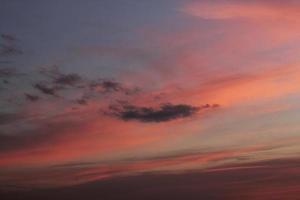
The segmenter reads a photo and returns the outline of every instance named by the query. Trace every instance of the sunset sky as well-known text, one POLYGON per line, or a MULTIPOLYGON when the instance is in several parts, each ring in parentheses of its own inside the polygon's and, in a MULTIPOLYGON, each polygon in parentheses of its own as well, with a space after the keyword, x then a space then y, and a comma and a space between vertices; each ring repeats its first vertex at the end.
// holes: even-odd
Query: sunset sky
MULTIPOLYGON (((300 192, 300 132, 300 2, 296 0, 137 0, 51 0, 46 1, 30 0, 0 0, 0 192, 59 189, 69 187, 88 187, 91 183, 111 184, 116 188, 107 190, 107 200, 113 196, 114 191, 127 186, 112 182, 121 178, 124 184, 148 184, 148 178, 160 185, 160 190, 150 189, 140 191, 140 196, 158 193, 168 195, 171 189, 161 182, 170 179, 174 187, 189 191, 193 188, 192 198, 201 195, 207 199, 238 199, 236 195, 242 195, 244 199, 272 199, 273 191, 284 199, 295 199, 300 192), (175 177, 188 184, 198 175, 197 184, 184 189, 175 181, 175 177), (223 198, 210 196, 213 189, 223 192, 223 198), (211 184, 204 190, 201 184, 211 184)), ((98 187, 104 191, 106 187, 98 187)))

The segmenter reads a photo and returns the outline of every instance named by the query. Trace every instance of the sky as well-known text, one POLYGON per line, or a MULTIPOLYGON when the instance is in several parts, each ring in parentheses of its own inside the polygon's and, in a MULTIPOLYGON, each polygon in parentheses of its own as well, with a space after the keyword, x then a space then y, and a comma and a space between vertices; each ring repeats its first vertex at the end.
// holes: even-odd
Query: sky
MULTIPOLYGON (((170 199, 192 198, 231 199, 295 199, 300 193, 299 163, 300 99, 300 3, 296 0, 217 0, 213 1, 205 0, 58 0, 44 1, 0 0, 0 191, 9 194, 17 191, 29 199, 59 199, 70 193, 93 191, 89 199, 105 195, 105 199, 118 199, 115 190, 126 192, 126 199, 144 198, 155 199, 160 195, 170 199), (43 197, 34 194, 29 198, 23 191, 42 191, 43 197), (133 189, 127 184, 141 187, 138 193, 128 193, 133 189), (179 192, 177 196, 171 192, 175 190, 179 192)), ((79 195, 77 199, 86 199, 79 195)))

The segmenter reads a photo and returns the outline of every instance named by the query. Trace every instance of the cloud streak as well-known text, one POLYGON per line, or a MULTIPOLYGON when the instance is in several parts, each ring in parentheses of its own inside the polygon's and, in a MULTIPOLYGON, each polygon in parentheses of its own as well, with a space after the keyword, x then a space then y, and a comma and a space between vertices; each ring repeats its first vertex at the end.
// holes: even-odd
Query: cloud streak
POLYGON ((283 2, 275 1, 276 2, 270 1, 226 1, 221 0, 211 2, 209 1, 187 3, 182 9, 184 12, 194 16, 199 17, 206 19, 226 20, 227 19, 240 19, 263 20, 290 20, 297 21, 299 18, 300 5, 292 1, 283 2))
POLYGON ((239 156, 260 150, 260 148, 254 147, 247 147, 249 148, 235 149, 231 149, 213 152, 185 152, 174 155, 167 155, 159 157, 146 158, 142 159, 131 159, 118 161, 106 162, 68 163, 70 164, 48 166, 47 168, 40 168, 32 169, 24 173, 21 171, 14 172, 18 175, 11 174, 0 177, 0 185, 4 185, 10 182, 17 183, 18 186, 24 186, 33 184, 33 188, 44 187, 52 187, 74 185, 82 183, 105 179, 109 179, 121 176, 129 177, 137 173, 141 173, 141 174, 149 172, 158 173, 171 173, 178 170, 179 172, 184 173, 187 169, 192 171, 198 168, 199 172, 209 167, 210 165, 219 166, 227 159, 234 159, 239 156), (50 185, 39 185, 35 184, 36 179, 42 181, 50 185), (185 169, 176 169, 176 167, 186 165, 185 169), (197 165, 203 165, 200 169, 197 165))

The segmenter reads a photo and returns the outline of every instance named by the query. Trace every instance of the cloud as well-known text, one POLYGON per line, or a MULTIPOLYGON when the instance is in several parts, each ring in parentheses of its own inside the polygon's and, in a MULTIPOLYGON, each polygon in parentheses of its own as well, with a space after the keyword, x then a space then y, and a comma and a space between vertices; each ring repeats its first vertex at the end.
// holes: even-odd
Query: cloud
POLYGON ((19 48, 18 49, 15 43, 16 39, 13 35, 7 34, 1 34, 1 38, 3 42, 0 45, 0 56, 4 56, 19 55, 23 53, 19 48))
POLYGON ((102 93, 106 93, 121 92, 127 95, 132 95, 137 93, 141 90, 140 89, 136 87, 130 88, 127 87, 123 84, 117 81, 111 80, 101 80, 102 79, 95 81, 96 80, 92 80, 89 85, 89 86, 92 91, 96 91, 102 93))
POLYGON ((0 49, 0 56, 6 56, 15 55, 19 55, 23 53, 21 50, 13 46, 9 45, 1 44, 0 49))
POLYGON ((39 96, 30 94, 28 93, 26 93, 24 94, 26 99, 29 101, 34 102, 39 100, 41 98, 39 96))
POLYGON ((103 81, 101 84, 104 89, 109 92, 110 91, 119 91, 123 89, 120 83, 112 81, 103 81))
POLYGON ((61 74, 56 78, 55 78, 54 82, 57 84, 63 85, 67 85, 72 86, 78 83, 79 81, 80 83, 81 78, 78 74, 72 73, 74 74, 61 74))
POLYGON ((143 122, 162 122, 169 121, 180 118, 184 118, 192 116, 202 109, 205 109, 214 107, 218 107, 218 105, 217 104, 211 105, 207 104, 203 106, 199 107, 183 104, 176 104, 166 103, 157 108, 151 107, 140 107, 127 104, 124 104, 118 107, 119 106, 110 106, 110 110, 112 115, 117 117, 118 118, 126 121, 131 120, 137 120, 143 122))
POLYGON ((54 66, 43 68, 40 71, 40 73, 51 79, 52 84, 54 84, 64 86, 75 86, 82 81, 83 78, 79 75, 75 73, 71 73, 67 74, 61 72, 58 66, 54 65, 54 66))
POLYGON ((122 85, 118 82, 110 80, 100 80, 100 82, 94 81, 93 80, 90 84, 90 88, 93 90, 99 90, 99 89, 103 92, 117 92, 123 90, 123 89, 122 85))
POLYGON ((0 78, 7 78, 12 77, 18 75, 18 74, 15 69, 11 68, 1 68, 0 71, 0 78))
POLYGON ((194 2, 186 4, 181 10, 184 12, 194 16, 199 17, 206 19, 239 19, 244 18, 244 19, 267 20, 275 20, 279 19, 292 20, 298 20, 300 15, 300 5, 291 1, 284 2, 268 1, 222 1, 210 1, 194 2))
POLYGON ((105 79, 101 78, 95 79, 90 79, 79 74, 75 73, 63 73, 58 66, 54 65, 55 66, 45 67, 40 69, 29 74, 16 71, 16 69, 7 67, 3 68, 0 68, 0 83, 8 85, 15 86, 14 83, 21 82, 25 86, 21 92, 21 98, 25 96, 26 100, 33 102, 42 99, 40 96, 30 94, 33 91, 28 91, 24 89, 27 85, 45 96, 43 100, 47 101, 47 96, 59 97, 63 100, 81 105, 87 105, 89 101, 104 99, 109 96, 114 99, 121 97, 122 98, 128 98, 125 96, 135 95, 141 91, 140 88, 125 84, 121 82, 110 79, 105 79), (23 79, 15 79, 11 81, 7 78, 18 78, 23 75, 23 79))
POLYGON ((75 101, 77 102, 77 103, 81 105, 87 105, 88 102, 86 98, 82 98, 75 101))
POLYGON ((38 90, 42 93, 48 95, 58 97, 58 92, 67 89, 82 89, 87 86, 86 85, 83 78, 79 75, 76 73, 62 73, 59 68, 58 66, 54 65, 54 66, 43 68, 38 72, 43 75, 46 79, 37 83, 33 84, 33 88, 37 89, 38 90))
POLYGON ((37 83, 33 85, 34 88, 38 90, 42 93, 47 95, 56 96, 57 98, 57 90, 60 88, 47 86, 45 83, 39 82, 41 83, 37 83))
POLYGON ((114 80, 98 78, 99 79, 89 79, 82 76, 76 73, 63 73, 58 66, 54 65, 54 66, 47 67, 40 69, 40 74, 41 74, 48 79, 43 82, 41 82, 34 84, 34 87, 43 93, 48 95, 57 96, 57 92, 71 89, 73 93, 82 93, 84 97, 72 101, 82 105, 86 105, 90 99, 100 97, 98 96, 102 94, 111 95, 117 93, 121 93, 127 95, 133 95, 139 92, 141 90, 136 87, 127 87, 122 83, 114 80))
MULTIPOLYGON (((183 173, 140 173, 134 176, 125 177, 120 176, 108 181, 99 180, 83 184, 61 188, 41 189, 21 191, 11 191, 3 194, 4 200, 9 199, 27 200, 28 199, 34 200, 45 199, 68 199, 71 195, 73 200, 98 199, 102 199, 104 196, 106 200, 121 199, 128 200, 135 199, 154 200, 159 198, 176 200, 187 199, 196 199, 229 200, 233 199, 254 200, 289 199, 298 199, 300 189, 299 184, 300 178, 299 173, 299 159, 279 159, 279 160, 248 163, 246 164, 237 164, 234 170, 225 170, 212 173, 203 171, 191 171, 183 173), (116 194, 116 187, 121 194, 116 194)), ((58 173, 54 171, 43 171, 36 174, 37 178, 49 178, 56 177, 60 174, 64 174, 58 178, 74 178, 74 173, 78 177, 83 174, 88 175, 85 173, 80 173, 81 168, 77 168, 78 171, 74 170, 62 170, 58 173)), ((112 170, 102 171, 104 177, 108 177, 114 171, 112 170)), ((93 176, 100 176, 95 170, 93 176)), ((30 172, 30 177, 34 177, 34 173, 30 172)), ((28 176, 20 173, 20 177, 28 176)), ((29 186, 24 184, 25 189, 29 186)), ((8 177, 5 173, 3 177, 8 177)))
POLYGON ((3 33, 2 32, 1 37, 2 39, 8 42, 13 42, 17 40, 15 36, 11 34, 3 33))
POLYGON ((171 173, 175 171, 182 173, 195 170, 201 171, 213 167, 222 166, 227 159, 234 159, 243 155, 253 153, 262 149, 255 147, 244 147, 246 148, 234 149, 230 149, 219 151, 204 152, 194 151, 188 151, 174 154, 175 152, 158 157, 138 158, 129 158, 116 161, 101 161, 89 162, 91 161, 84 162, 80 161, 74 162, 67 162, 49 165, 47 167, 39 168, 37 167, 29 169, 25 172, 20 170, 10 171, 11 173, 0 178, 0 185, 10 182, 20 186, 23 185, 38 187, 44 186, 40 183, 47 183, 46 187, 53 186, 65 186, 105 179, 110 178, 116 178, 121 175, 127 178, 137 173, 171 173), (176 169, 176 166, 182 166, 186 166, 185 170, 181 169, 176 169), (18 179, 21 175, 22 179, 18 179))

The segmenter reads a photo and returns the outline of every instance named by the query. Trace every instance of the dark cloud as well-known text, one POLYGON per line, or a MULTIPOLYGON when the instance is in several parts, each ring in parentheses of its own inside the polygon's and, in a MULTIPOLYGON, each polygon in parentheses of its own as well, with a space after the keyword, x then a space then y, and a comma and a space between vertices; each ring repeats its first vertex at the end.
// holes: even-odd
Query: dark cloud
POLYGON ((91 81, 90 85, 89 83, 90 89, 95 90, 99 90, 101 92, 117 92, 123 90, 123 86, 118 82, 110 80, 102 80, 98 81, 91 81))
POLYGON ((91 81, 89 85, 89 87, 92 91, 96 91, 102 93, 107 93, 120 92, 126 95, 133 95, 141 91, 140 90, 140 89, 136 87, 130 88, 125 86, 121 83, 117 81, 111 80, 100 80, 96 81, 91 81))
MULTIPOLYGON (((52 67, 43 68, 39 71, 46 79, 40 82, 33 84, 33 87, 38 90, 44 94, 58 97, 58 92, 62 92, 65 90, 76 90, 79 92, 83 93, 83 97, 78 99, 73 99, 71 101, 81 105, 86 105, 90 99, 100 97, 99 95, 105 94, 106 95, 117 93, 128 95, 133 95, 139 92, 141 90, 136 87, 126 87, 121 83, 117 81, 100 79, 94 80, 87 79, 82 77, 76 73, 71 73, 67 74, 61 72, 58 66, 50 66, 52 67)), ((60 97, 64 98, 63 92, 60 97)))
POLYGON ((23 53, 22 50, 21 50, 17 47, 15 43, 16 39, 13 35, 7 34, 1 34, 2 43, 0 45, 0 56, 4 56, 19 55, 23 53))
POLYGON ((216 105, 213 105, 207 104, 203 106, 199 107, 183 104, 179 104, 173 105, 175 104, 166 103, 168 104, 163 104, 159 107, 158 108, 150 107, 141 107, 135 106, 128 104, 123 104, 120 106, 110 106, 109 108, 110 110, 109 114, 110 114, 118 118, 126 121, 131 120, 137 120, 143 122, 163 122, 173 120, 179 118, 184 118, 192 116, 202 109, 216 107, 216 105))
POLYGON ((1 37, 2 39, 8 42, 13 42, 17 40, 15 36, 11 34, 3 33, 2 32, 1 37))
POLYGON ((54 79, 54 83, 62 85, 66 85, 73 86, 80 82, 81 81, 81 77, 77 74, 74 73, 70 74, 61 74, 57 77, 54 79))
POLYGON ((61 72, 58 66, 54 65, 54 66, 43 68, 39 71, 40 73, 41 74, 47 78, 46 80, 33 84, 33 87, 38 90, 42 93, 48 95, 58 97, 58 92, 63 90, 72 88, 75 89, 80 89, 80 83, 83 83, 83 78, 79 75, 75 73, 66 74, 61 72))
POLYGON ((119 91, 123 89, 123 88, 120 83, 112 81, 103 81, 101 84, 102 86, 105 90, 106 91, 110 92, 113 91, 119 91))
POLYGON ((87 105, 88 102, 87 99, 83 98, 79 99, 76 101, 76 102, 81 105, 87 105))
POLYGON ((141 92, 141 89, 137 87, 133 87, 135 88, 126 89, 124 90, 124 94, 129 95, 134 95, 141 92))
POLYGON ((60 90, 72 88, 75 89, 82 89, 84 94, 88 94, 89 98, 94 97, 100 94, 122 93, 126 95, 133 95, 141 91, 136 87, 127 87, 122 83, 118 81, 106 79, 106 80, 101 78, 97 79, 88 79, 83 77, 76 73, 63 73, 58 66, 54 65, 54 66, 47 67, 40 69, 40 73, 48 78, 47 82, 54 87, 59 88, 60 90))
POLYGON ((39 73, 49 78, 54 79, 61 74, 59 67, 57 65, 54 65, 50 66, 42 67, 39 71, 39 73))
POLYGON ((24 94, 26 99, 29 101, 34 102, 39 100, 41 98, 39 96, 26 93, 24 94))
POLYGON ((57 91, 59 88, 47 86, 45 83, 37 83, 33 85, 34 88, 38 90, 42 93, 47 95, 56 96, 57 98, 57 91))
POLYGON ((75 73, 66 74, 61 72, 58 66, 54 65, 54 66, 43 68, 40 71, 40 73, 46 76, 51 79, 51 81, 53 84, 65 86, 75 86, 82 81, 82 77, 79 75, 75 73))
MULTIPOLYGON (((38 72, 40 76, 40 80, 30 80, 29 78, 37 76, 29 76, 29 74, 17 72, 15 69, 7 67, 5 68, 0 68, 0 84, 6 85, 14 83, 8 78, 16 78, 20 76, 24 76, 23 80, 25 85, 31 82, 30 86, 34 89, 45 95, 46 95, 43 99, 50 96, 59 97, 67 101, 81 105, 87 105, 88 101, 92 99, 97 99, 102 97, 107 96, 113 97, 114 94, 121 95, 134 95, 142 91, 136 87, 131 87, 117 81, 107 79, 105 80, 100 78, 98 79, 89 79, 82 76, 76 73, 62 73, 59 67, 54 65, 49 67, 41 68, 38 72), (73 99, 68 98, 68 95, 72 96, 74 94, 79 94, 81 93, 83 97, 71 98, 73 99)), ((26 100, 33 102, 41 99, 40 97, 35 95, 31 95, 30 92, 23 91, 26 100)))
POLYGON ((6 56, 15 55, 19 55, 23 53, 21 50, 12 45, 1 44, 0 49, 0 56, 6 56))

